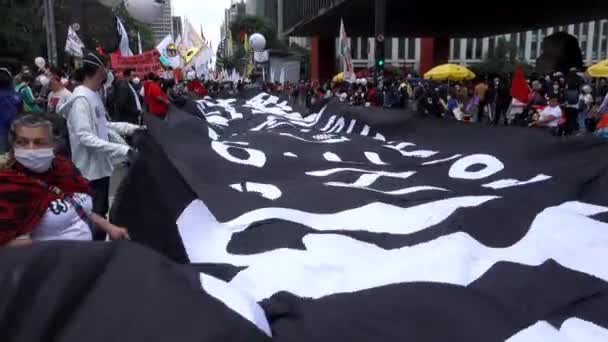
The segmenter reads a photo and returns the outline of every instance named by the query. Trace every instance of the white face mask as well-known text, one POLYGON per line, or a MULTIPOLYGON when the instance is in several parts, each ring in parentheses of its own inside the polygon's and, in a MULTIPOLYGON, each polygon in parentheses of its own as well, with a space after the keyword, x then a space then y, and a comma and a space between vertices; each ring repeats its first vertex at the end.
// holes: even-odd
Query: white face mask
POLYGON ((33 149, 15 148, 14 151, 15 160, 28 169, 36 173, 43 173, 49 170, 55 157, 53 148, 33 149))

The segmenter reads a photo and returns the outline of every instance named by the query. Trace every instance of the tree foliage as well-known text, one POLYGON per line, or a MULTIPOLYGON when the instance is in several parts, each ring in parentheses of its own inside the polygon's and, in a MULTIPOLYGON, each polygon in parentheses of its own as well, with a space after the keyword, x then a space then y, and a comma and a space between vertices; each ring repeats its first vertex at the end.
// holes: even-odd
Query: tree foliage
POLYGON ((246 15, 239 15, 231 25, 230 30, 234 41, 241 45, 244 43, 240 39, 244 37, 244 34, 250 35, 254 33, 260 33, 266 38, 267 44, 266 49, 286 49, 286 44, 278 39, 278 34, 271 20, 265 17, 246 15))
POLYGON ((517 64, 521 65, 524 70, 524 73, 528 74, 533 71, 533 67, 518 58, 518 47, 516 43, 509 41, 504 38, 500 38, 496 42, 495 48, 487 53, 483 62, 472 67, 477 75, 488 75, 506 77, 510 76, 514 71, 517 64))
MULTIPOLYGON (((119 7, 115 12, 94 0, 53 0, 55 14, 56 44, 60 64, 66 59, 63 51, 69 25, 78 22, 82 28, 78 33, 87 48, 93 50, 99 45, 106 51, 114 51, 117 46, 116 35, 113 19, 116 14, 124 21, 130 36, 131 49, 135 52, 137 51, 137 34, 139 30, 142 40, 142 45, 144 50, 152 49, 155 45, 150 26, 137 22, 129 16, 124 7, 119 7)), ((45 30, 43 24, 44 12, 42 6, 42 0, 0 0, 0 65, 7 65, 16 69, 22 64, 32 64, 35 57, 47 55, 45 30)))

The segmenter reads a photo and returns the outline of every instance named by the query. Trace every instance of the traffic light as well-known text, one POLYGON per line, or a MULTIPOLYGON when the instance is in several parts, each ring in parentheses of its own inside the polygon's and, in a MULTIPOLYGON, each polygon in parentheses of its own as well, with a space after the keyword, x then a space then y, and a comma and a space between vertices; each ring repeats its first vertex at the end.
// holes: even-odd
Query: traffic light
POLYGON ((384 67, 385 62, 384 59, 385 58, 379 58, 377 61, 377 66, 381 68, 384 67))

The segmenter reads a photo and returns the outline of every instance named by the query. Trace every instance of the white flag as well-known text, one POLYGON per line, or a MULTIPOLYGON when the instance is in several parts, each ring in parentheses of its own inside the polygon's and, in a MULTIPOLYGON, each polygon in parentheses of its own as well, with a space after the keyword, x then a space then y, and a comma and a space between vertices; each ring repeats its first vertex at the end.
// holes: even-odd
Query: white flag
POLYGON ((137 34, 138 36, 138 53, 141 55, 143 53, 141 37, 139 32, 139 30, 137 34))
POLYGON ((275 81, 275 70, 271 68, 270 73, 270 80, 273 84, 275 81))
POLYGON ((119 17, 116 17, 116 26, 117 34, 119 41, 119 51, 122 56, 132 56, 133 54, 131 50, 130 50, 128 33, 127 32, 122 22, 119 17))
POLYGON ((282 67, 280 74, 279 81, 280 84, 285 84, 286 80, 285 79, 285 67, 282 67))
POLYGON ((341 20, 340 32, 339 43, 339 54, 343 65, 344 79, 347 82, 351 83, 356 80, 356 76, 355 76, 352 62, 352 58, 348 36, 347 36, 343 20, 341 20))
POLYGON ((74 29, 70 25, 68 32, 66 41, 65 50, 68 54, 77 57, 83 57, 83 52, 84 44, 78 36, 74 29))

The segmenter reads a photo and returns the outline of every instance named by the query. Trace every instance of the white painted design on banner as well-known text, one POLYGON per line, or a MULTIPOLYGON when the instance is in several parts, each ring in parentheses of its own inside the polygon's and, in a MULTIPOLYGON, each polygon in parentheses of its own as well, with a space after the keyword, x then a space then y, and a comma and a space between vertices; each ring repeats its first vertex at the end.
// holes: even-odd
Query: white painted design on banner
POLYGON ((378 153, 372 152, 364 152, 365 157, 373 164, 378 165, 384 166, 389 165, 389 164, 382 161, 378 153))
POLYGON ((370 132, 370 126, 366 125, 365 125, 362 130, 360 134, 360 135, 364 136, 368 136, 370 132))
POLYGON ((323 156, 325 160, 329 161, 330 162, 342 162, 342 160, 337 154, 330 152, 326 152, 323 156))
POLYGON ((394 146, 390 144, 384 145, 383 146, 390 149, 398 151, 402 156, 408 157, 421 158, 423 159, 431 157, 439 153, 438 151, 423 150, 409 151, 405 151, 403 148, 417 146, 413 143, 401 142, 394 146))
POLYGON ((264 152, 258 150, 239 147, 227 145, 226 143, 216 141, 212 141, 211 146, 213 150, 225 159, 231 162, 243 165, 255 166, 260 168, 264 166, 267 160, 266 156, 264 152), (241 159, 233 155, 228 151, 232 148, 244 151, 248 154, 248 159, 241 159))
POLYGON ((382 176, 387 177, 403 179, 406 179, 417 173, 412 171, 406 172, 395 172, 381 171, 369 170, 354 168, 333 168, 333 169, 314 171, 306 172, 306 174, 310 176, 321 177, 326 177, 337 173, 346 172, 352 172, 361 173, 367 175, 374 175, 380 177, 382 176))
POLYGON ((331 126, 332 126, 336 119, 336 116, 334 115, 332 116, 331 116, 326 125, 326 126, 321 129, 321 131, 326 132, 328 131, 331 126))
POLYGON ((334 135, 330 134, 316 134, 318 135, 314 135, 313 138, 318 141, 332 140, 334 137, 334 135))
POLYGON ((370 191, 386 195, 395 196, 401 196, 426 191, 442 191, 446 192, 450 190, 441 188, 429 186, 418 186, 401 189, 397 190, 389 191, 383 191, 374 189, 367 186, 360 186, 355 183, 353 184, 344 183, 336 182, 323 183, 328 186, 358 189, 370 191))
POLYGON ((230 187, 240 192, 252 192, 259 193, 261 196, 270 200, 275 200, 281 197, 282 193, 280 189, 274 185, 270 184, 265 184, 249 182, 246 182, 244 188, 242 184, 234 184, 230 185, 230 187))
POLYGON ((211 140, 217 141, 219 139, 219 135, 210 127, 208 127, 208 135, 211 140))
POLYGON ((345 119, 341 117, 335 123, 332 128, 327 131, 327 133, 334 133, 338 134, 342 132, 342 131, 345 127, 346 123, 345 124, 345 119))
POLYGON ((542 342, 546 341, 555 342, 604 342, 608 341, 608 330, 593 323, 577 318, 572 318, 565 321, 559 330, 558 330, 546 321, 540 321, 533 325, 523 330, 505 341, 507 342, 542 342))
POLYGON ((210 116, 206 119, 208 123, 221 126, 228 126, 229 124, 229 119, 225 118, 221 116, 210 116))
POLYGON ((376 202, 361 207, 330 214, 320 214, 285 208, 265 208, 254 210, 226 223, 229 226, 248 226, 254 223, 271 219, 279 219, 304 225, 316 230, 323 231, 343 230, 348 231, 368 231, 374 233, 384 233, 402 235, 412 234, 440 223, 461 208, 476 207, 486 202, 499 198, 492 196, 471 196, 451 198, 423 204, 408 208, 403 208, 389 204, 376 202), (379 217, 377 213, 383 213, 379 217))
POLYGON ((540 174, 531 179, 527 181, 521 181, 514 179, 506 179, 497 181, 487 184, 483 185, 483 187, 497 190, 526 185, 542 182, 546 181, 552 178, 551 176, 540 174))
POLYGON ((298 158, 298 155, 295 154, 290 152, 288 152, 284 153, 285 158, 286 157, 293 158, 298 158))
POLYGON ((200 282, 202 287, 206 293, 224 303, 227 307, 252 323, 269 337, 272 337, 270 326, 264 311, 262 308, 251 295, 233 285, 211 276, 200 273, 200 282))
POLYGON ((429 228, 443 221, 460 208, 479 206, 496 197, 461 197, 405 208, 378 203, 333 214, 317 214, 279 208, 255 210, 225 224, 219 223, 201 200, 192 201, 176 222, 190 261, 196 263, 220 263, 246 267, 230 283, 252 294, 257 301, 286 290, 300 297, 318 298, 337 293, 353 292, 393 284, 412 282, 434 282, 466 286, 478 279, 498 262, 509 262, 537 266, 549 260, 554 260, 564 267, 608 281, 608 270, 604 263, 608 258, 608 224, 593 219, 588 216, 608 212, 608 208, 577 202, 571 202, 543 210, 534 220, 527 235, 513 246, 506 248, 488 248, 463 232, 444 236, 428 242, 395 250, 385 250, 377 246, 341 235, 310 234, 304 237, 305 250, 280 249, 251 255, 232 255, 226 249, 233 234, 243 231, 252 223, 275 218, 299 223, 321 231, 367 231, 379 233, 406 234, 429 228))
POLYGON ((377 133, 375 137, 373 139, 385 142, 386 140, 386 138, 382 135, 383 134, 377 133))
POLYGON ((458 159, 463 156, 460 154, 456 154, 456 155, 446 158, 443 159, 426 162, 421 165, 426 166, 427 166, 439 164, 451 161, 457 159, 458 159))
POLYGON ((357 122, 357 120, 353 120, 355 119, 351 120, 348 128, 346 132, 346 134, 352 134, 352 133, 357 122))
POLYGON ((342 136, 338 138, 333 138, 333 139, 317 141, 318 140, 310 140, 303 138, 287 133, 279 133, 280 136, 284 136, 294 138, 294 139, 310 143, 316 143, 331 144, 342 143, 350 141, 351 140, 347 138, 343 136, 342 136))
POLYGON ((449 177, 457 179, 474 180, 480 180, 491 176, 503 170, 505 165, 499 160, 491 155, 483 154, 474 154, 460 159, 453 164, 449 171, 449 177), (477 165, 483 165, 483 167, 477 171, 468 171, 469 168, 477 165))

